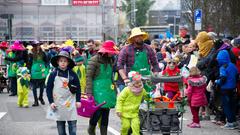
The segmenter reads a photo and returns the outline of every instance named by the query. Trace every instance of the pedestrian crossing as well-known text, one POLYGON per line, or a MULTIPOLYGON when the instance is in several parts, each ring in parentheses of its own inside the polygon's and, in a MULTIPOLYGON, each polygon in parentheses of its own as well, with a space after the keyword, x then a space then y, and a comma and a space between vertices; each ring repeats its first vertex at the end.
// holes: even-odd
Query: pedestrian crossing
POLYGON ((0 118, 1 120, 4 116, 4 114, 5 116, 7 112, 0 112, 0 118))

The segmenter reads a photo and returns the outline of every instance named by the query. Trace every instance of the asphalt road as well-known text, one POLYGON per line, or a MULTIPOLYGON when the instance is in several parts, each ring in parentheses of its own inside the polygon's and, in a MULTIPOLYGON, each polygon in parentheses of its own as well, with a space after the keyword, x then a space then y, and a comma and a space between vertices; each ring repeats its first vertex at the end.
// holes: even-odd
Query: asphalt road
MULTIPOLYGON (((21 108, 17 107, 17 97, 9 97, 7 93, 2 93, 4 94, 0 94, 0 135, 57 135, 56 122, 52 121, 46 119, 46 115, 47 105, 37 107, 21 108)), ((239 135, 240 133, 238 130, 225 130, 220 128, 220 127, 213 124, 209 121, 201 121, 202 128, 196 129, 187 128, 186 124, 191 123, 191 115, 187 106, 187 111, 184 115, 183 126, 183 131, 182 135, 239 135)), ((108 135, 120 135, 120 119, 116 116, 114 108, 112 109, 110 115, 110 119, 108 131, 108 135)), ((87 135, 88 119, 79 116, 77 126, 77 134, 82 135, 87 135)), ((30 106, 33 102, 33 97, 30 91, 29 96, 30 106)), ((97 130, 97 134, 100 135, 98 128, 97 130)), ((47 104, 46 95, 45 100, 47 104)))

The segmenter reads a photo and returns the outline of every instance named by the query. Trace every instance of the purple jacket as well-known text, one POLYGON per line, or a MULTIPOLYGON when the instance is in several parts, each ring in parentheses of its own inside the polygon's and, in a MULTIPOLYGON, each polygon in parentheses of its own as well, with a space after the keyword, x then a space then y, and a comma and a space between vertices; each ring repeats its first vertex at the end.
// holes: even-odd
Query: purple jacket
POLYGON ((207 85, 206 84, 207 78, 204 76, 190 76, 188 79, 188 88, 186 89, 186 93, 191 106, 197 106, 195 107, 203 106, 207 105, 207 99, 205 93, 207 85))

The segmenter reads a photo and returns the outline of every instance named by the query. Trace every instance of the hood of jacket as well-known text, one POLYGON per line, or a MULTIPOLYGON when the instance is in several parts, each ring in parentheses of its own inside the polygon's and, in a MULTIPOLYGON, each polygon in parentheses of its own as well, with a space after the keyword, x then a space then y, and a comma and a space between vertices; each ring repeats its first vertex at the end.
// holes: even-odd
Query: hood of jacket
POLYGON ((204 76, 199 76, 201 75, 197 76, 190 76, 188 79, 188 81, 189 85, 198 87, 203 85, 206 84, 207 78, 204 76))
POLYGON ((217 58, 217 59, 219 66, 221 66, 225 64, 227 64, 231 62, 229 54, 227 50, 222 50, 218 53, 217 58))

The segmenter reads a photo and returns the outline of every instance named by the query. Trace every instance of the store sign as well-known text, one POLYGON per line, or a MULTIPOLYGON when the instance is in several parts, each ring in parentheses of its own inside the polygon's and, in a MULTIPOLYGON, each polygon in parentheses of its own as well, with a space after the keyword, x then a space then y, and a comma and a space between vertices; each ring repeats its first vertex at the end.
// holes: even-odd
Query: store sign
POLYGON ((98 6, 100 2, 98 1, 100 0, 72 0, 72 5, 75 6, 98 6))
POLYGON ((69 0, 41 0, 41 5, 69 5, 69 0))

